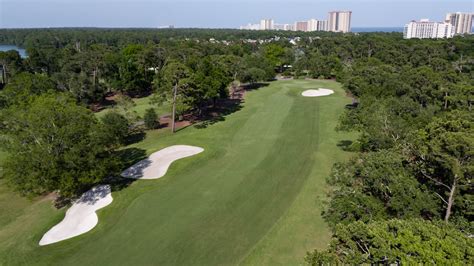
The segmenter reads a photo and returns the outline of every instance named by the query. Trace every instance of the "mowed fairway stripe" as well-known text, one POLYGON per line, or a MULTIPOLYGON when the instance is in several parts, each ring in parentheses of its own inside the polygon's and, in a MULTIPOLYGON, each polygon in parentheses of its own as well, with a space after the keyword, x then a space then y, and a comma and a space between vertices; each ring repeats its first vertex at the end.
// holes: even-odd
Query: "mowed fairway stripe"
MULTIPOLYGON (((307 121, 295 117, 304 117, 305 108, 294 104, 294 98, 287 96, 287 89, 275 85, 249 95, 248 105, 252 105, 257 108, 248 112, 249 117, 243 125, 236 125, 236 132, 226 146, 228 151, 220 159, 211 161, 178 177, 173 177, 176 181, 172 186, 162 187, 143 195, 136 200, 117 224, 114 231, 124 231, 126 236, 116 233, 106 235, 100 242, 108 243, 107 252, 102 253, 97 262, 117 261, 134 263, 191 264, 235 264, 267 231, 291 203, 307 173, 301 174, 301 169, 309 169, 303 165, 308 164, 311 138, 312 134, 306 131, 307 121), (294 134, 303 134, 304 139, 294 134), (126 252, 113 252, 126 249, 126 252)), ((92 248, 85 248, 83 253, 93 254, 98 252, 92 248)))
MULTIPOLYGON (((29 247, 21 255, 28 256, 28 264, 85 265, 235 265, 243 261, 260 243, 288 211, 306 184, 315 167, 315 156, 318 150, 320 134, 321 99, 315 100, 298 96, 302 89, 318 85, 313 81, 272 82, 270 86, 248 93, 243 109, 228 116, 226 120, 203 129, 189 128, 174 135, 155 136, 150 134, 144 142, 134 146, 152 151, 167 145, 178 144, 196 145, 206 149, 202 154, 175 162, 164 177, 159 180, 147 182, 137 181, 127 188, 113 194, 115 202, 99 213, 101 223, 90 233, 62 243, 28 251, 29 247)), ((285 243, 289 245, 299 245, 302 243, 285 243)), ((293 262, 302 261, 298 256, 293 262)))

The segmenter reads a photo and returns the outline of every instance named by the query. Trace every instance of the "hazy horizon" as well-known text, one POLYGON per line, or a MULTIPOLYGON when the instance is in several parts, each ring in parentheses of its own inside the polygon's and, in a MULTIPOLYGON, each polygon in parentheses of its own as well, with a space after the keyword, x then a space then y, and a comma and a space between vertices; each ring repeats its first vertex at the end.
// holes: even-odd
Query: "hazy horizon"
POLYGON ((260 18, 272 18, 278 23, 291 23, 298 20, 306 20, 311 18, 326 19, 328 11, 335 10, 353 10, 352 27, 402 27, 408 22, 415 19, 428 18, 434 21, 442 21, 448 12, 474 12, 474 1, 456 0, 448 3, 441 0, 416 0, 412 1, 372 0, 295 1, 245 0, 226 0, 222 1, 206 0, 180 0, 176 1, 164 0, 143 0, 139 1, 111 0, 82 1, 76 0, 0 0, 0 28, 32 28, 55 27, 109 27, 152 28, 169 25, 173 25, 179 28, 234 28, 251 23, 257 23, 260 18))

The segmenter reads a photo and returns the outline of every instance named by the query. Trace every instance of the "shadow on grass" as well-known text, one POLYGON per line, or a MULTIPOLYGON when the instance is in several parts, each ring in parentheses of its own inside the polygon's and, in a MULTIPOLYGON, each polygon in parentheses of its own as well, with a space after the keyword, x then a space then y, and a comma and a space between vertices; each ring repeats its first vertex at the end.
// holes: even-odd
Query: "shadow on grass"
POLYGON ((242 107, 243 99, 225 99, 221 100, 213 106, 209 108, 206 108, 198 118, 199 123, 193 126, 196 128, 202 129, 219 122, 224 121, 226 116, 235 112, 239 111, 242 107))
POLYGON ((350 140, 342 140, 337 143, 337 146, 343 150, 344 151, 351 152, 355 152, 359 150, 357 143, 350 140))
POLYGON ((240 86, 246 91, 249 91, 256 90, 260 88, 269 86, 269 83, 261 82, 263 83, 252 83, 240 86))
MULTIPOLYGON (((202 114, 197 117, 198 123, 194 125, 195 128, 202 129, 219 122, 225 121, 225 117, 229 115, 242 109, 242 105, 244 101, 243 97, 245 92, 259 89, 271 85, 268 83, 251 83, 240 86, 238 90, 233 93, 230 98, 225 99, 221 99, 217 101, 209 107, 203 109, 202 114)), ((181 130, 186 127, 179 129, 181 130)))
POLYGON ((146 133, 142 130, 138 130, 134 132, 133 132, 126 138, 125 145, 129 145, 137 143, 145 139, 146 135, 146 133))
MULTIPOLYGON (((128 148, 122 150, 116 151, 115 155, 119 162, 119 169, 124 170, 141 161, 147 158, 147 155, 145 150, 137 148, 128 148)), ((119 191, 131 185, 131 184, 138 179, 126 178, 119 175, 110 178, 107 182, 111 185, 112 191, 119 191)))

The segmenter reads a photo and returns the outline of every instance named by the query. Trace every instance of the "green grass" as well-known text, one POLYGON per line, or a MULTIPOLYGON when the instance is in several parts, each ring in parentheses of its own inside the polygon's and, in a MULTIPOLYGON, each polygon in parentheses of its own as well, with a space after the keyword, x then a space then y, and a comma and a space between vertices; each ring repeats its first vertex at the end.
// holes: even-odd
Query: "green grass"
MULTIPOLYGON (((131 108, 131 112, 136 112, 137 115, 143 118, 146 110, 150 108, 155 108, 159 116, 165 115, 171 113, 171 108, 170 103, 166 102, 158 106, 155 104, 151 104, 150 101, 152 97, 153 96, 146 96, 148 97, 138 98, 134 98, 133 101, 135 104, 135 106, 131 108)), ((96 114, 98 118, 100 118, 106 114, 108 112, 113 109, 113 105, 97 113, 96 114)))
POLYGON ((269 86, 248 93, 242 110, 227 116, 225 120, 203 129, 189 127, 173 135, 164 130, 149 132, 145 140, 127 148, 142 150, 148 154, 173 144, 197 145, 206 149, 204 153, 174 162, 166 176, 157 180, 136 181, 126 188, 113 193, 114 203, 99 211, 99 224, 91 232, 69 240, 43 247, 36 246, 42 234, 62 218, 64 210, 55 211, 47 201, 36 201, 28 205, 22 212, 0 229, 0 264, 79 265, 224 265, 242 264, 251 265, 300 265, 307 250, 325 247, 331 235, 320 215, 326 189, 325 180, 334 162, 347 159, 350 155, 337 147, 338 141, 352 139, 351 135, 334 131, 339 116, 348 101, 338 83, 326 81, 294 80, 274 82, 269 86), (301 90, 319 87, 332 88, 337 92, 332 96, 317 98, 300 97, 301 90))

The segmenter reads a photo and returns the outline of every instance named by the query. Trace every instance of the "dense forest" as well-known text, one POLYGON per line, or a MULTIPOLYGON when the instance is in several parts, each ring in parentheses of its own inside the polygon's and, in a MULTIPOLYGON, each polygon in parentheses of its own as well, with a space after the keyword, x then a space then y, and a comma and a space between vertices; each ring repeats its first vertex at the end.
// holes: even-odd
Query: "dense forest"
MULTIPOLYGON (((162 30, 142 29, 28 29, 22 30, 0 30, 0 43, 15 44, 27 48, 28 58, 21 58, 16 51, 0 52, 3 88, 0 92, 1 146, 9 155, 4 165, 4 176, 14 188, 25 194, 59 191, 63 197, 72 197, 121 170, 121 162, 114 154, 127 140, 137 119, 118 113, 111 113, 99 120, 92 114, 105 104, 107 96, 118 95, 121 102, 128 102, 131 98, 152 95, 157 104, 172 102, 177 115, 190 114, 200 116, 223 99, 230 97, 239 85, 268 81, 277 77, 335 79, 342 84, 353 101, 340 119, 338 130, 359 132, 357 141, 341 143, 341 147, 355 153, 349 162, 335 164, 327 182, 332 186, 323 216, 332 229, 333 238, 328 249, 308 252, 306 262, 314 265, 331 264, 470 263, 474 263, 474 187, 472 183, 474 140, 473 114, 472 110, 474 91, 474 36, 461 36, 445 40, 403 40, 399 33, 373 33, 351 34, 179 29, 162 30)), ((151 109, 144 118, 147 128, 155 128, 156 114, 151 109)))

